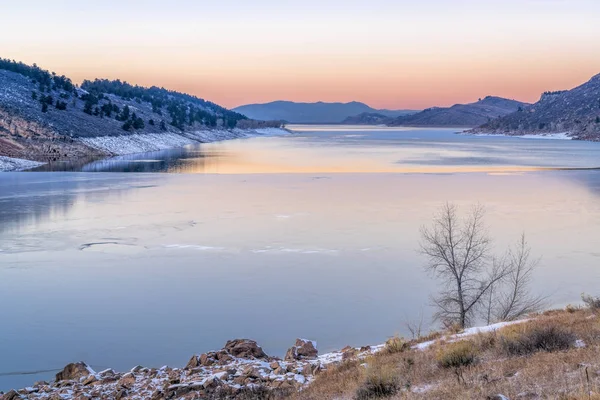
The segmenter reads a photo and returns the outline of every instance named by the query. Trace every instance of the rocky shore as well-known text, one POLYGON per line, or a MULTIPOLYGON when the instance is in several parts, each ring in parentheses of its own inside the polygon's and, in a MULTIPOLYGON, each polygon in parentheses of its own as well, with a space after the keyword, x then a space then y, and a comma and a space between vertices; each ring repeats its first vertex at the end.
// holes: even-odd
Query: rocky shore
POLYGON ((221 350, 192 356, 184 368, 173 368, 165 366, 161 368, 149 368, 137 366, 127 372, 116 372, 112 369, 96 372, 83 362, 69 364, 57 374, 54 382, 36 382, 32 386, 0 394, 0 400, 14 400, 29 399, 46 400, 70 399, 77 400, 106 399, 150 399, 154 400, 173 399, 242 399, 271 398, 268 396, 283 396, 303 389, 318 375, 329 367, 351 357, 371 355, 379 350, 384 346, 355 348, 347 347, 337 352, 319 355, 315 341, 297 339, 294 346, 290 347, 283 359, 267 355, 255 341, 247 339, 229 340, 221 350))

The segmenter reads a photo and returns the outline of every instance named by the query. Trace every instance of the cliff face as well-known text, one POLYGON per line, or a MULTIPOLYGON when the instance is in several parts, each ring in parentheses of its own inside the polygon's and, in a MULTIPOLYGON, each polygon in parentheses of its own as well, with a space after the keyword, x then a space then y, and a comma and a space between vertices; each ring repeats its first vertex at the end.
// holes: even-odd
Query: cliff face
POLYGON ((530 134, 567 133, 575 138, 587 140, 600 140, 600 74, 595 76, 589 81, 571 90, 555 92, 548 92, 543 94, 538 102, 496 120, 491 121, 478 128, 474 132, 498 133, 515 135, 530 134))
POLYGON ((521 107, 526 106, 526 103, 498 97, 489 96, 474 103, 466 104, 458 104, 448 108, 440 107, 429 108, 419 113, 407 116, 402 116, 395 119, 388 124, 391 126, 440 126, 473 127, 478 126, 488 122, 494 119, 511 113, 516 111, 521 107))

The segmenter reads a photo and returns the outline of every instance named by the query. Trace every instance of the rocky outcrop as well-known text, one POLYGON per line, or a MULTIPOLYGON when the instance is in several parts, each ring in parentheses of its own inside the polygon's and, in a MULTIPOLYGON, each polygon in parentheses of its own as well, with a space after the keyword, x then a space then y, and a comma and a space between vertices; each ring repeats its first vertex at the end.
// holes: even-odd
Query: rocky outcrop
POLYGON ((57 382, 65 380, 78 380, 83 377, 87 377, 94 372, 88 365, 83 362, 79 362, 77 363, 71 363, 66 366, 63 370, 56 374, 56 378, 55 378, 57 382))
POLYGON ((234 357, 250 359, 264 359, 268 358, 267 356, 261 347, 257 345, 256 341, 251 340, 247 339, 235 339, 227 342, 224 348, 225 352, 226 351, 234 357))
POLYGON ((316 348, 316 343, 312 341, 304 339, 297 339, 295 345, 288 350, 285 356, 285 360, 292 361, 292 360, 313 359, 317 357, 318 352, 316 348))
POLYGON ((111 369, 96 372, 83 362, 69 364, 57 374, 54 382, 36 382, 33 386, 19 390, 13 390, 0 396, 0 400, 34 399, 38 400, 73 399, 147 399, 156 400, 179 399, 232 399, 277 398, 302 389, 313 381, 315 377, 330 366, 350 357, 364 357, 372 352, 370 348, 355 349, 348 347, 341 351, 318 356, 315 342, 298 338, 284 360, 267 355, 255 341, 247 339, 229 340, 221 350, 192 356, 184 369, 165 367, 159 369, 137 366, 124 373, 118 373, 111 369))

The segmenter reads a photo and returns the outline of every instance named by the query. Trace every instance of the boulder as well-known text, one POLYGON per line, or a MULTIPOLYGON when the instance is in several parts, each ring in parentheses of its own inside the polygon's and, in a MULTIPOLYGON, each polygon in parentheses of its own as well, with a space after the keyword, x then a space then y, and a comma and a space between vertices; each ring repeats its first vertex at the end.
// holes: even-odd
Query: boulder
POLYGON ((94 372, 83 362, 78 363, 71 363, 66 366, 62 371, 56 374, 56 382, 67 380, 78 380, 83 377, 87 377, 94 372))
POLYGON ((227 351, 231 355, 238 358, 253 359, 264 359, 268 358, 268 357, 263 350, 255 341, 247 339, 235 339, 227 342, 223 350, 227 351))
POLYGON ((194 354, 188 362, 184 369, 190 369, 198 367, 200 365, 200 361, 198 356, 195 355, 194 354))
POLYGON ((200 365, 205 366, 209 366, 213 364, 214 362, 214 360, 207 354, 202 354, 199 359, 200 365))
POLYGON ((313 341, 302 339, 297 339, 295 345, 288 350, 285 356, 285 360, 288 361, 317 358, 318 352, 313 341))
POLYGON ((128 374, 124 374, 118 381, 116 385, 117 389, 124 389, 128 390, 132 388, 134 385, 136 381, 135 377, 130 373, 126 373, 128 374))
POLYGON ((10 390, 10 391, 0 397, 1 400, 17 400, 23 398, 14 390, 10 390))
POLYGON ((89 385, 99 380, 93 375, 91 374, 81 383, 85 386, 89 385))
POLYGON ((275 361, 274 361, 270 363, 270 368, 274 370, 279 369, 280 367, 280 366, 279 362, 275 361))

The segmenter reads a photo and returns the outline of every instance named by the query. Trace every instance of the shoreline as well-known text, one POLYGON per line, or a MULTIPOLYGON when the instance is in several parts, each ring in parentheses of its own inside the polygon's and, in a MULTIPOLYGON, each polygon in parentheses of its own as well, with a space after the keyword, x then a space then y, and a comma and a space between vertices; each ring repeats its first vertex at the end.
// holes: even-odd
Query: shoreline
MULTIPOLYGON (((319 355, 316 341, 305 339, 297 339, 294 345, 287 350, 284 358, 268 356, 255 341, 248 339, 229 340, 221 350, 193 355, 183 368, 165 366, 158 368, 149 368, 138 365, 125 372, 117 372, 110 367, 98 372, 82 361, 69 364, 62 369, 43 371, 48 372, 57 371, 54 382, 39 381, 20 389, 12 389, 2 396, 0 391, 0 400, 32 399, 72 398, 79 396, 115 398, 148 399, 161 399, 180 398, 187 395, 197 396, 226 395, 233 399, 255 393, 269 392, 284 395, 304 390, 322 373, 347 361, 361 361, 373 356, 395 345, 393 336, 384 344, 355 347, 347 346, 340 350, 319 355)), ((425 351, 437 344, 452 343, 481 334, 492 333, 505 327, 528 322, 533 319, 519 320, 469 328, 457 333, 434 334, 432 340, 427 337, 401 343, 416 351, 425 351)))
MULTIPOLYGON (((172 132, 137 134, 114 136, 83 137, 75 139, 76 142, 94 151, 106 155, 96 160, 107 160, 116 156, 136 154, 182 147, 186 145, 265 136, 280 136, 291 134, 290 130, 283 128, 270 128, 242 129, 237 128, 230 130, 203 130, 178 133, 172 132)), ((8 157, 0 155, 0 172, 21 172, 47 164, 49 163, 21 158, 8 157)), ((77 161, 79 158, 66 161, 77 161)))

